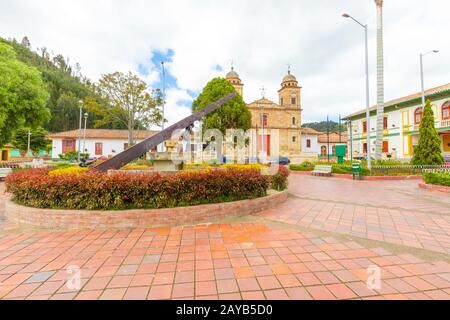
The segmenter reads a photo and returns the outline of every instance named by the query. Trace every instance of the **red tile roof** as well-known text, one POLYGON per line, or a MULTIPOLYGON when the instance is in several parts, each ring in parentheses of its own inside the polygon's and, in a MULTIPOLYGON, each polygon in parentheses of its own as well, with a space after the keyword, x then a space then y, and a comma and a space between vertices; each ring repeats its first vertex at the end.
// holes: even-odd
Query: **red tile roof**
MULTIPOLYGON (((128 140, 128 130, 121 130, 99 129, 86 129, 86 139, 111 139, 128 140)), ((79 137, 79 130, 73 130, 69 131, 51 134, 47 137, 50 139, 67 138, 72 138, 74 139, 79 137)), ((155 135, 159 131, 148 131, 141 130, 137 131, 134 131, 134 135, 135 139, 145 139, 155 135)), ((81 131, 81 136, 84 137, 84 130, 81 131)))

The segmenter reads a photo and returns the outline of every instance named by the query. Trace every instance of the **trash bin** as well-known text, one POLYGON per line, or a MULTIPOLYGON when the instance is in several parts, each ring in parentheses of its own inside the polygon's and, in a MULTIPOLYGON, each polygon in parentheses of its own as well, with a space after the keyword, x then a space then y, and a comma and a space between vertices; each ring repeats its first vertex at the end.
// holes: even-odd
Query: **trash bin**
POLYGON ((362 168, 360 163, 353 163, 352 166, 352 171, 353 179, 356 180, 362 180, 362 168))

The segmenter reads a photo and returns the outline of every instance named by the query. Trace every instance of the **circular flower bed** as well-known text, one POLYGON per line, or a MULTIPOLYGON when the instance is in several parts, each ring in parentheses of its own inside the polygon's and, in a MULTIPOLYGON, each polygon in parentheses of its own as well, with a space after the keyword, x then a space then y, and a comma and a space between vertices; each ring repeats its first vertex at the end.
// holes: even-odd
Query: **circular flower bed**
POLYGON ((6 180, 7 192, 12 193, 12 200, 22 205, 39 208, 65 209, 102 210, 114 210, 152 208, 168 208, 251 199, 266 196, 268 189, 273 188, 281 191, 287 187, 288 170, 282 166, 278 173, 272 176, 263 175, 260 171, 252 169, 248 170, 229 169, 225 170, 208 170, 196 172, 181 172, 175 175, 145 174, 131 175, 123 173, 106 174, 95 172, 81 172, 77 170, 63 174, 56 174, 47 169, 37 169, 10 174, 6 180))

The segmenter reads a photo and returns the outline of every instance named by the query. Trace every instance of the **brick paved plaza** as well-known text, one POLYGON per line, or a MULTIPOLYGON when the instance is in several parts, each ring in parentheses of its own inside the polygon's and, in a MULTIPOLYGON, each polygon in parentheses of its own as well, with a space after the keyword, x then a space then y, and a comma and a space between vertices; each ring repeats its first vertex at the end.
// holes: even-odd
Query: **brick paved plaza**
MULTIPOLYGON (((358 182, 336 179, 295 176, 290 177, 289 200, 277 208, 254 216, 228 220, 206 225, 167 228, 122 230, 44 231, 22 227, 0 220, 0 299, 450 299, 450 200, 447 195, 435 191, 419 190, 416 181, 358 182), (381 288, 372 290, 367 287, 368 266, 378 266, 381 271, 381 288), (67 271, 70 266, 80 266, 81 289, 67 287, 69 275, 67 271)), ((4 202, 3 183, 0 183, 0 213, 4 202)))

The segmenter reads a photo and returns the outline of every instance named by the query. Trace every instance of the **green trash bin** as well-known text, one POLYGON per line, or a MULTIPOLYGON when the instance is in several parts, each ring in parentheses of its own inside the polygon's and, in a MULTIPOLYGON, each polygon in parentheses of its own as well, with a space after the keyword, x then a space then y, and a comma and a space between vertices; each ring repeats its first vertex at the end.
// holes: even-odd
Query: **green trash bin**
POLYGON ((362 180, 362 168, 360 163, 353 163, 352 166, 352 171, 353 179, 356 180, 362 180))

